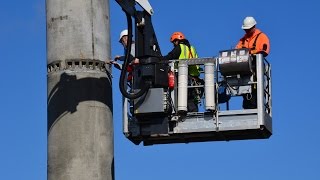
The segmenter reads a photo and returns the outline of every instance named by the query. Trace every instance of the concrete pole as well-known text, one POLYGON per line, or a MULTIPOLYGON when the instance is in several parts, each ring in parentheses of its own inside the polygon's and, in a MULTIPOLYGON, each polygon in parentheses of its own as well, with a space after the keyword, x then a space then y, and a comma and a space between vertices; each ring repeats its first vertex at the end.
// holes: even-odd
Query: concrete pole
POLYGON ((104 60, 110 59, 110 43, 109 0, 46 0, 47 24, 47 36, 48 98, 48 180, 114 180, 113 137, 112 104, 112 91, 111 84, 110 67, 104 68, 104 60))

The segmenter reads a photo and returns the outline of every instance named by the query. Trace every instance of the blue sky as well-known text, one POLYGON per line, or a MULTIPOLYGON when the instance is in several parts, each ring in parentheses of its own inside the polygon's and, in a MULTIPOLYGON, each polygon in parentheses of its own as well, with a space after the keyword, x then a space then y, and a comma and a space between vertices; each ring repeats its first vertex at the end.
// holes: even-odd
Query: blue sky
MULTIPOLYGON (((318 107, 320 97, 318 91, 320 58, 318 45, 320 41, 319 2, 315 0, 306 1, 290 0, 277 1, 273 0, 265 1, 243 0, 244 1, 228 0, 221 1, 149 0, 155 11, 153 21, 162 53, 165 54, 173 48, 169 41, 170 34, 175 31, 182 31, 196 48, 200 57, 209 57, 216 56, 219 50, 228 49, 235 45, 244 32, 240 28, 244 16, 254 16, 258 22, 257 27, 269 36, 271 44, 271 52, 268 59, 272 64, 273 72, 273 134, 269 140, 259 140, 160 145, 144 147, 134 145, 124 137, 121 131, 121 111, 116 111, 122 107, 119 102, 114 101, 115 157, 115 171, 117 180, 134 179, 144 180, 177 179, 189 180, 194 179, 254 180, 287 179, 295 180, 306 179, 320 179, 319 164, 320 160, 319 131, 320 121, 318 107)), ((45 4, 44 0, 35 0, 21 1, 0 1, 0 15, 2 23, 0 30, 0 60, 2 67, 0 74, 1 83, 0 90, 0 179, 9 180, 46 180, 47 157, 46 98, 46 49, 45 4)), ((115 1, 110 0, 111 34, 112 56, 122 54, 123 50, 118 41, 119 32, 126 27, 125 16, 115 1)), ((114 69, 113 90, 114 99, 119 99, 120 95, 117 84, 119 72, 114 69)))

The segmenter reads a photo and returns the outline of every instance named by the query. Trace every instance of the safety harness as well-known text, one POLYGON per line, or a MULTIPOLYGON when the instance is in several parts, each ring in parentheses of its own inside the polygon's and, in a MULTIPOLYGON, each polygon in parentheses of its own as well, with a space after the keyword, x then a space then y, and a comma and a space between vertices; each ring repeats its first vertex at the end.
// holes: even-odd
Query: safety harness
MULTIPOLYGON (((258 38, 262 32, 260 32, 256 37, 252 46, 251 50, 255 50, 256 48, 256 43, 258 38)), ((242 43, 242 48, 246 48, 245 45, 245 41, 243 38, 242 43)))

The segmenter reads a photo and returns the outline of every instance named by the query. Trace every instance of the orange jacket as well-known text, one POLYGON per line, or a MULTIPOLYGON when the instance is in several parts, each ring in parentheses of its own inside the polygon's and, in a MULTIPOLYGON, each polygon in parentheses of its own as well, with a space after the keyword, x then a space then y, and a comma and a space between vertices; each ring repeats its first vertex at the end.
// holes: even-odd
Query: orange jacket
POLYGON ((250 52, 252 54, 262 53, 265 57, 266 56, 268 55, 270 51, 270 47, 269 38, 262 32, 258 29, 255 29, 255 31, 252 36, 248 37, 247 35, 243 35, 245 36, 241 38, 236 47, 236 49, 243 48, 247 48, 251 49, 250 52))

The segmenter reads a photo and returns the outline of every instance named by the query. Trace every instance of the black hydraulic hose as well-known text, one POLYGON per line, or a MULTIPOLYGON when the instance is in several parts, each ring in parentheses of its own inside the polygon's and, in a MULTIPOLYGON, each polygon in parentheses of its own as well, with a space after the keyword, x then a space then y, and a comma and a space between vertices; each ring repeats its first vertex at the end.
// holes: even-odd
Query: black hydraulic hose
POLYGON ((124 87, 124 83, 126 83, 126 73, 129 62, 131 52, 132 36, 132 19, 130 15, 131 14, 126 13, 127 20, 128 26, 128 41, 126 50, 125 54, 125 58, 123 66, 121 72, 119 83, 119 89, 123 96, 129 99, 135 99, 140 97, 144 94, 149 90, 150 86, 149 84, 145 84, 143 88, 138 92, 136 94, 134 93, 128 93, 126 88, 124 87))

